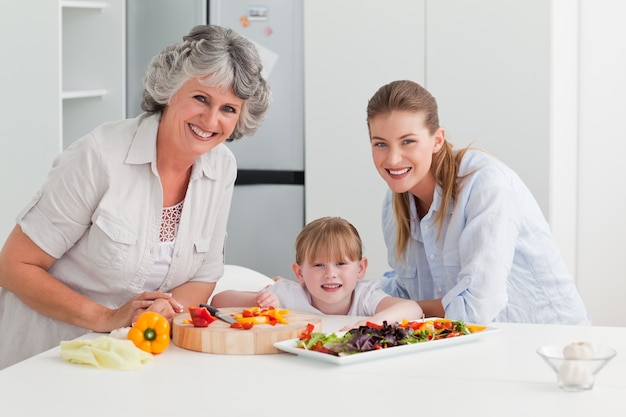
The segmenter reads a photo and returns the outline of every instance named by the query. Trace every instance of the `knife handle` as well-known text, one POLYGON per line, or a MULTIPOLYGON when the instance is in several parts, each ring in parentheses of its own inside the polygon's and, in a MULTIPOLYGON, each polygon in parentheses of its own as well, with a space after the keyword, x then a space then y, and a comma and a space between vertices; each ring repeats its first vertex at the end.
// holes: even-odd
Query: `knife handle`
POLYGON ((214 317, 218 310, 214 307, 203 303, 204 304, 199 304, 200 307, 203 307, 207 309, 211 314, 212 316, 213 314, 214 317))

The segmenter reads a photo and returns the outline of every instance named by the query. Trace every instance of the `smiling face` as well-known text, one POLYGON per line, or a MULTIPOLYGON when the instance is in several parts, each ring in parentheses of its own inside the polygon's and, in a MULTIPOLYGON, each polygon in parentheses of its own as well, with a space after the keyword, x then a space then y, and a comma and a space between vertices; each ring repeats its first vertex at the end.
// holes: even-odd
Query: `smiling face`
POLYGON ((358 261, 317 259, 311 262, 305 260, 300 264, 296 263, 292 265, 294 273, 299 281, 305 284, 311 295, 313 306, 325 314, 344 315, 348 313, 352 303, 352 296, 358 280, 364 277, 367 266, 367 259, 363 258, 358 261))
POLYGON ((445 140, 444 130, 440 127, 433 133, 424 125, 424 112, 392 111, 374 117, 369 121, 370 141, 372 148, 373 161, 377 170, 393 192, 399 193, 410 192, 420 198, 432 198, 435 183, 430 170, 434 153, 440 149, 445 140))
POLYGON ((179 157, 193 161, 229 138, 233 131, 239 118, 244 102, 231 91, 222 92, 219 88, 205 86, 196 78, 189 78, 172 98, 170 102, 165 108, 162 115, 158 133, 159 147, 169 152, 175 152, 179 157))

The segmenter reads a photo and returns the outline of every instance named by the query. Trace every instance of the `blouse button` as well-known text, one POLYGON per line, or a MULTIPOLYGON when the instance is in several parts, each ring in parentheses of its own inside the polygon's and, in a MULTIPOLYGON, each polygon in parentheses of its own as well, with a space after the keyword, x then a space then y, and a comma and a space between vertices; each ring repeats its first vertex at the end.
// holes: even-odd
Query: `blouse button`
POLYGON ((432 260, 434 260, 436 256, 433 254, 432 254, 428 257, 432 260))
POLYGON ((466 278, 465 280, 466 284, 468 284, 469 286, 470 282, 470 278, 466 278))
POLYGON ((440 293, 442 292, 442 289, 441 288, 437 288, 437 292, 440 293))

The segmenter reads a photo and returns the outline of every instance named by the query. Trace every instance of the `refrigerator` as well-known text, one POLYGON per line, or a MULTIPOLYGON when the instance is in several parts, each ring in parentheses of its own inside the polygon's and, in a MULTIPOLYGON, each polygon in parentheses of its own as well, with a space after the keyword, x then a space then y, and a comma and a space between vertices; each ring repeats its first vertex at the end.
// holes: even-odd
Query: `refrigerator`
POLYGON ((230 212, 225 249, 225 263, 248 267, 271 277, 278 276, 294 279, 291 266, 295 259, 295 240, 305 221, 304 133, 303 0, 268 0, 264 1, 232 0, 132 0, 127 2, 127 102, 128 116, 133 117, 140 113, 141 83, 146 66, 152 56, 165 46, 179 41, 196 24, 210 23, 231 28, 254 42, 264 63, 264 75, 272 90, 273 99, 265 122, 255 135, 226 143, 237 159, 238 173, 230 212))

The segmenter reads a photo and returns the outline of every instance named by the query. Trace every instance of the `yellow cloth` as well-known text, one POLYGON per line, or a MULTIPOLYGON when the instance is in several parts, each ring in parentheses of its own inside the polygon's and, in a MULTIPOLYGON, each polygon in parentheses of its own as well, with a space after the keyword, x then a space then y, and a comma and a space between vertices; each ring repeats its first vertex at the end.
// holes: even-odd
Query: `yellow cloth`
POLYGON ((102 336, 94 339, 90 339, 66 341, 61 341, 61 352, 63 359, 73 363, 91 365, 100 368, 105 368, 123 370, 130 370, 137 369, 144 363, 149 362, 153 359, 153 355, 136 347, 132 341, 118 339, 108 336, 102 336))

